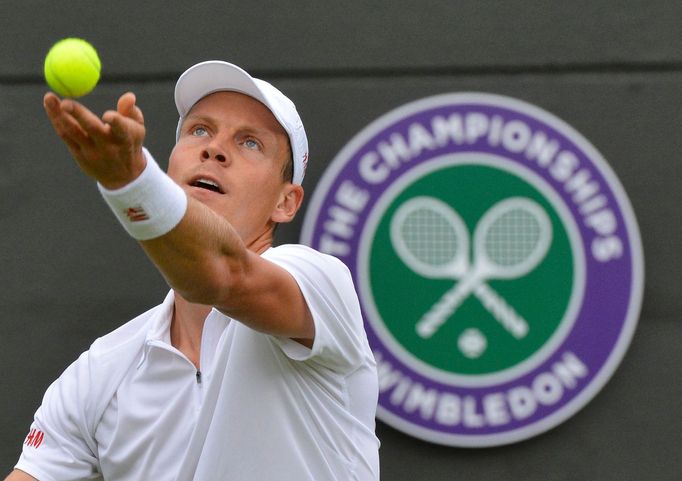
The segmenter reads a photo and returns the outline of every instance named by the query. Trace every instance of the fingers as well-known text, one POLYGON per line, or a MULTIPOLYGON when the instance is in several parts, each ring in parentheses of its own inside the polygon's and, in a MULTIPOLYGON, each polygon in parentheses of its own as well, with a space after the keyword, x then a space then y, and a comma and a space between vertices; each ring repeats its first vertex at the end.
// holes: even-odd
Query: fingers
POLYGON ((43 104, 45 108, 48 113, 48 115, 58 109, 60 100, 58 96, 52 92, 48 92, 44 95, 43 104))
POLYGON ((118 140, 124 140, 134 138, 141 140, 144 135, 144 120, 142 112, 135 104, 136 98, 132 92, 128 92, 120 97, 117 104, 117 111, 108 111, 103 116, 103 120, 107 123, 111 125, 111 132, 113 137, 118 140))
POLYGON ((143 127, 136 122, 127 117, 122 115, 118 112, 114 111, 108 111, 103 115, 103 119, 110 127, 111 139, 118 143, 135 142, 139 137, 143 137, 144 133, 143 127))
POLYGON ((117 111, 122 115, 130 117, 131 112, 134 110, 136 99, 135 95, 131 92, 127 92, 122 95, 119 99, 117 103, 117 111))
POLYGON ((94 138, 101 137, 108 135, 110 128, 105 124, 92 112, 80 103, 70 99, 60 100, 57 96, 52 93, 47 93, 44 98, 44 106, 47 114, 58 133, 62 137, 65 135, 75 141, 80 141, 84 140, 88 137, 94 138))
POLYGON ((47 93, 44 98, 44 107, 49 119, 57 133, 68 146, 70 150, 75 151, 80 150, 78 146, 86 144, 90 142, 88 135, 83 129, 75 118, 63 109, 63 103, 54 93, 47 93))
POLYGON ((135 94, 125 93, 119 100, 117 109, 106 112, 101 119, 83 105, 71 99, 61 99, 53 93, 46 93, 43 102, 46 113, 55 130, 66 145, 83 172, 105 185, 124 185, 132 180, 144 169, 145 163, 142 147, 145 135, 142 111, 135 105, 135 94))
POLYGON ((136 98, 135 94, 131 92, 127 92, 120 97, 117 104, 117 110, 120 114, 125 116, 141 124, 144 124, 144 119, 143 114, 141 110, 136 104, 136 98))
POLYGON ((109 133, 110 129, 100 118, 80 103, 70 99, 62 100, 62 110, 74 118, 85 132, 94 139, 106 137, 109 133))

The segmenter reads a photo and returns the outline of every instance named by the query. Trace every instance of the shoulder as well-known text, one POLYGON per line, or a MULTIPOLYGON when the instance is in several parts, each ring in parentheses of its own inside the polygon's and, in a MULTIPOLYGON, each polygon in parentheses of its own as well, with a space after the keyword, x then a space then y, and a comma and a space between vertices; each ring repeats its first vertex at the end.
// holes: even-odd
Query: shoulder
POLYGON ((350 276, 350 272, 346 265, 337 258, 327 254, 322 253, 310 247, 300 244, 286 244, 271 248, 262 254, 262 257, 278 264, 288 270, 304 270, 308 267, 313 268, 317 267, 323 269, 326 273, 329 268, 333 274, 337 274, 341 273, 350 276))
POLYGON ((354 302, 357 296, 351 273, 347 266, 337 258, 320 252, 306 246, 298 244, 287 244, 270 249, 263 254, 264 258, 275 263, 289 272, 299 285, 305 297, 310 301, 309 296, 313 293, 330 296, 332 301, 337 297, 354 302))
POLYGON ((319 359, 322 363, 336 371, 348 373, 365 364, 371 364, 371 356, 363 324, 362 314, 350 271, 345 264, 335 257, 317 251, 307 246, 290 244, 269 249, 262 256, 287 270, 296 280, 307 304, 315 325, 315 338, 312 349, 302 348, 299 344, 287 339, 278 341, 290 358, 297 360, 319 359))
POLYGON ((150 325, 156 313, 160 312, 163 306, 158 305, 132 319, 113 331, 95 340, 89 348, 90 358, 105 358, 119 355, 120 351, 130 348, 132 344, 140 348, 144 342, 150 325))

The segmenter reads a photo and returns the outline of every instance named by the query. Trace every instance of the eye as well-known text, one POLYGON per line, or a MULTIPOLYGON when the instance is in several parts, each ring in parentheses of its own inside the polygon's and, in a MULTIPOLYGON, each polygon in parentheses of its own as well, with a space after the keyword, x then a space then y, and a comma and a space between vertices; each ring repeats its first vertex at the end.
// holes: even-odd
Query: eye
POLYGON ((201 137, 206 136, 208 135, 208 131, 205 127, 201 126, 195 126, 190 129, 190 131, 191 135, 201 137))
POLYGON ((249 149, 254 150, 258 150, 260 149, 260 145, 258 141, 252 138, 248 138, 244 141, 244 145, 249 149))

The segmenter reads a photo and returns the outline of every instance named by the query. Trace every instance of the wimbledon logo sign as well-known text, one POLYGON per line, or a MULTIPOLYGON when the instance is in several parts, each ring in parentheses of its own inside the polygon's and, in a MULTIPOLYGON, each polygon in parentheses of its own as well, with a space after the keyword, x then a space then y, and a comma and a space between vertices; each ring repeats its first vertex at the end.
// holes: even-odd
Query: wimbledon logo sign
POLYGON ((354 276, 366 322, 366 330, 378 364, 380 380, 379 418, 397 429, 427 441, 454 446, 494 446, 526 439, 556 426, 585 405, 603 387, 621 361, 637 324, 643 288, 643 261, 638 228, 628 200, 616 176, 596 149, 574 129, 548 112, 518 100, 495 95, 467 93, 431 97, 402 106, 368 125, 338 154, 318 184, 304 221, 302 242, 344 260, 354 276))

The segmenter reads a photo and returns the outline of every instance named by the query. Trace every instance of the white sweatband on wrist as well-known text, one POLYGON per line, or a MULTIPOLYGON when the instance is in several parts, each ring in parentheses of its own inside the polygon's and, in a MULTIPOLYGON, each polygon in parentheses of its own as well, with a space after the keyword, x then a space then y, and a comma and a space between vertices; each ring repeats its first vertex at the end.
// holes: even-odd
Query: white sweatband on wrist
POLYGON ((180 222, 184 215, 187 207, 187 197, 182 188, 163 172, 147 149, 143 147, 143 151, 146 161, 146 166, 143 172, 132 182, 119 189, 111 190, 107 189, 98 183, 98 187, 103 197, 116 216, 119 221, 130 235, 137 240, 147 240, 162 236, 170 231, 180 222))

